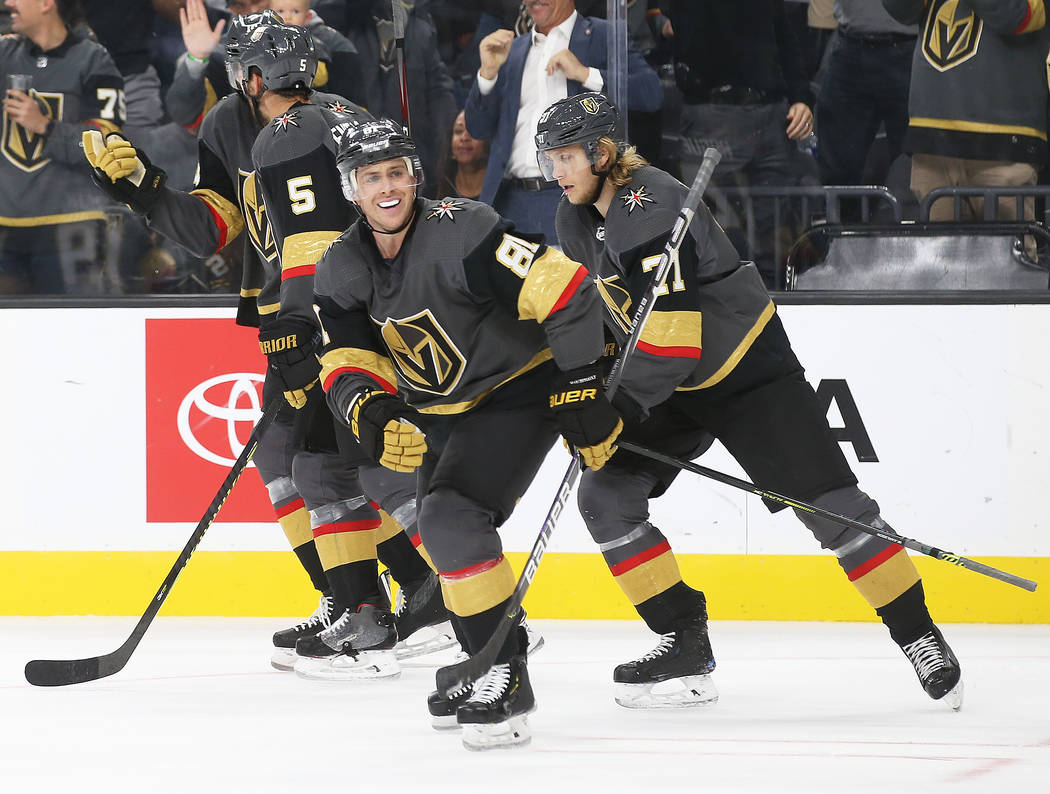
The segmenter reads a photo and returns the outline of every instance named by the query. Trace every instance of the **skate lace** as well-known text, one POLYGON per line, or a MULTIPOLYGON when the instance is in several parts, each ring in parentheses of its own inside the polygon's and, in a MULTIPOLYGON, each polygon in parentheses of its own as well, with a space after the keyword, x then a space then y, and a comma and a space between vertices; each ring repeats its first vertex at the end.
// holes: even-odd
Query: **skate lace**
POLYGON ((912 663, 920 679, 924 682, 933 672, 945 666, 945 660, 940 644, 932 633, 928 632, 917 640, 901 647, 912 663))
POLYGON ((632 663, 637 663, 646 662, 660 657, 668 653, 674 644, 675 640, 675 634, 671 633, 662 635, 658 644, 654 649, 646 653, 642 656, 632 661, 632 663))
POLYGON ((353 613, 349 610, 345 610, 338 620, 331 624, 318 635, 323 640, 337 638, 346 633, 349 628, 351 617, 353 613))
POLYGON ((507 688, 510 680, 510 664, 499 664, 493 666, 475 685, 475 690, 469 701, 490 704, 496 701, 503 695, 507 688))
POLYGON ((321 595, 317 608, 309 617, 295 626, 295 630, 300 631, 314 626, 319 624, 324 628, 328 628, 331 624, 331 614, 334 603, 332 599, 326 595, 321 595))

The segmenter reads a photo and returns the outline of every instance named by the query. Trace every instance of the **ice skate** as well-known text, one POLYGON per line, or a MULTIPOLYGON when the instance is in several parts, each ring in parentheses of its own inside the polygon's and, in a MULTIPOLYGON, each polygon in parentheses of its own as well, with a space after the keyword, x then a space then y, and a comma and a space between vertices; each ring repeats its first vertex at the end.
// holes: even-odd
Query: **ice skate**
POLYGON ((615 701, 626 708, 667 708, 709 705, 717 702, 718 692, 710 676, 716 667, 708 635, 706 618, 695 618, 678 622, 672 632, 662 635, 657 647, 636 660, 617 666, 614 671, 615 701))
POLYGON ((961 674, 961 669, 957 659, 938 628, 933 625, 930 630, 914 641, 900 646, 911 663, 925 691, 932 699, 941 701, 956 711, 960 710, 963 702, 964 690, 961 674))
POLYGON ((454 730, 460 728, 457 718, 457 711, 459 707, 466 703, 471 696, 474 688, 472 684, 468 684, 463 689, 457 690, 447 697, 436 690, 429 695, 427 703, 431 718, 431 725, 437 730, 454 730))
POLYGON ((347 610, 328 628, 311 637, 304 637, 297 642, 294 670, 301 677, 316 680, 354 680, 394 678, 402 672, 393 649, 398 641, 392 613, 366 603, 355 612, 347 610))
POLYGON ((530 657, 544 646, 545 640, 543 636, 539 631, 532 628, 527 622, 527 616, 524 608, 521 608, 519 625, 525 630, 527 641, 527 656, 530 657))
POLYGON ((276 669, 283 671, 293 671, 296 658, 296 643, 300 638, 314 636, 320 631, 329 627, 335 616, 336 606, 330 595, 322 594, 317 608, 311 616, 292 627, 276 632, 273 636, 274 651, 271 657, 271 665, 276 669))
POLYGON ((535 709, 535 702, 528 676, 525 656, 519 655, 511 658, 509 663, 495 665, 480 679, 474 684, 473 693, 456 711, 457 722, 463 730, 462 742, 468 750, 484 750, 525 745, 532 740, 526 716, 535 709))
POLYGON ((430 573, 421 583, 405 585, 398 594, 395 619, 400 640, 395 648, 398 659, 406 659, 451 648, 458 644, 449 619, 449 614, 444 604, 439 579, 436 573, 430 573))

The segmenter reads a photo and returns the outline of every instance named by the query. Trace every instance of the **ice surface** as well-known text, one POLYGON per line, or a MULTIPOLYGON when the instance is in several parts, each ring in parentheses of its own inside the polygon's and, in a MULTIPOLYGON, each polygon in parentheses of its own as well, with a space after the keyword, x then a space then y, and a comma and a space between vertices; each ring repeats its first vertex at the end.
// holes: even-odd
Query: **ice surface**
POLYGON ((401 678, 389 682, 315 683, 269 669, 269 635, 294 620, 158 618, 125 670, 107 679, 71 687, 38 690, 25 683, 21 668, 29 658, 73 658, 112 651, 125 640, 135 618, 64 618, 0 618, 0 792, 180 792, 347 792, 632 792, 995 792, 999 794, 1050 792, 1050 626, 945 625, 945 633, 962 663, 967 697, 962 712, 955 713, 926 698, 905 658, 877 624, 712 622, 720 702, 712 707, 657 712, 624 710, 612 702, 611 668, 650 649, 657 640, 638 622, 530 621, 545 634, 547 646, 529 662, 540 710, 530 717, 533 744, 523 749, 468 754, 456 733, 431 730, 424 701, 433 684, 434 662, 408 659, 401 678))

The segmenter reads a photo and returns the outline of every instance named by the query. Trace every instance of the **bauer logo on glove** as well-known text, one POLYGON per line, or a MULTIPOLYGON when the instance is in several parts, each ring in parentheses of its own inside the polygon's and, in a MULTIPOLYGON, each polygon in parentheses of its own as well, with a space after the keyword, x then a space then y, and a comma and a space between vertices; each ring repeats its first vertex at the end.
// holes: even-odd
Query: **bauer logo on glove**
POLYGON ((615 442, 623 428, 623 423, 618 413, 606 399, 598 364, 594 363, 565 373, 559 372, 555 377, 549 402, 565 440, 570 446, 578 450, 588 468, 601 469, 616 451, 615 442))

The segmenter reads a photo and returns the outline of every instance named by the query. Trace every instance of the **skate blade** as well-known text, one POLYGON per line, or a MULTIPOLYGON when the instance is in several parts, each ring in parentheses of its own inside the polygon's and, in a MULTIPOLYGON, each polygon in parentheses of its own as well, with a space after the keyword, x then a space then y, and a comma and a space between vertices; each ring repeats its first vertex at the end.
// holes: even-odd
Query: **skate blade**
POLYGON ((713 705, 718 699, 717 689, 710 675, 698 675, 681 677, 662 682, 643 684, 616 683, 614 697, 616 703, 626 708, 637 709, 681 708, 713 705))
POLYGON ((431 725, 435 730, 442 731, 454 731, 460 729, 456 714, 441 716, 431 715, 431 725))
POLYGON ((938 701, 948 706, 954 711, 959 712, 963 704, 964 694, 964 688, 962 679, 947 693, 938 701))
POLYGON ((465 748, 472 751, 482 751, 496 749, 522 747, 531 742, 531 734, 527 721, 527 714, 521 714, 503 722, 486 724, 470 723, 460 724, 463 732, 462 741, 465 748))
POLYGON ((272 667, 277 670, 284 672, 292 672, 297 658, 294 648, 274 648, 270 662, 272 667))
POLYGON ((299 677, 310 680, 337 681, 377 680, 398 678, 401 674, 401 667, 392 651, 365 651, 358 653, 355 658, 343 653, 327 658, 299 657, 295 663, 294 670, 299 677))
POLYGON ((526 655, 529 659, 545 645, 545 639, 542 634, 532 628, 526 623, 524 625, 528 639, 528 646, 526 655))
POLYGON ((450 623, 446 622, 435 626, 421 628, 405 639, 397 643, 395 650, 398 660, 408 659, 448 649, 459 644, 452 631, 450 623))

